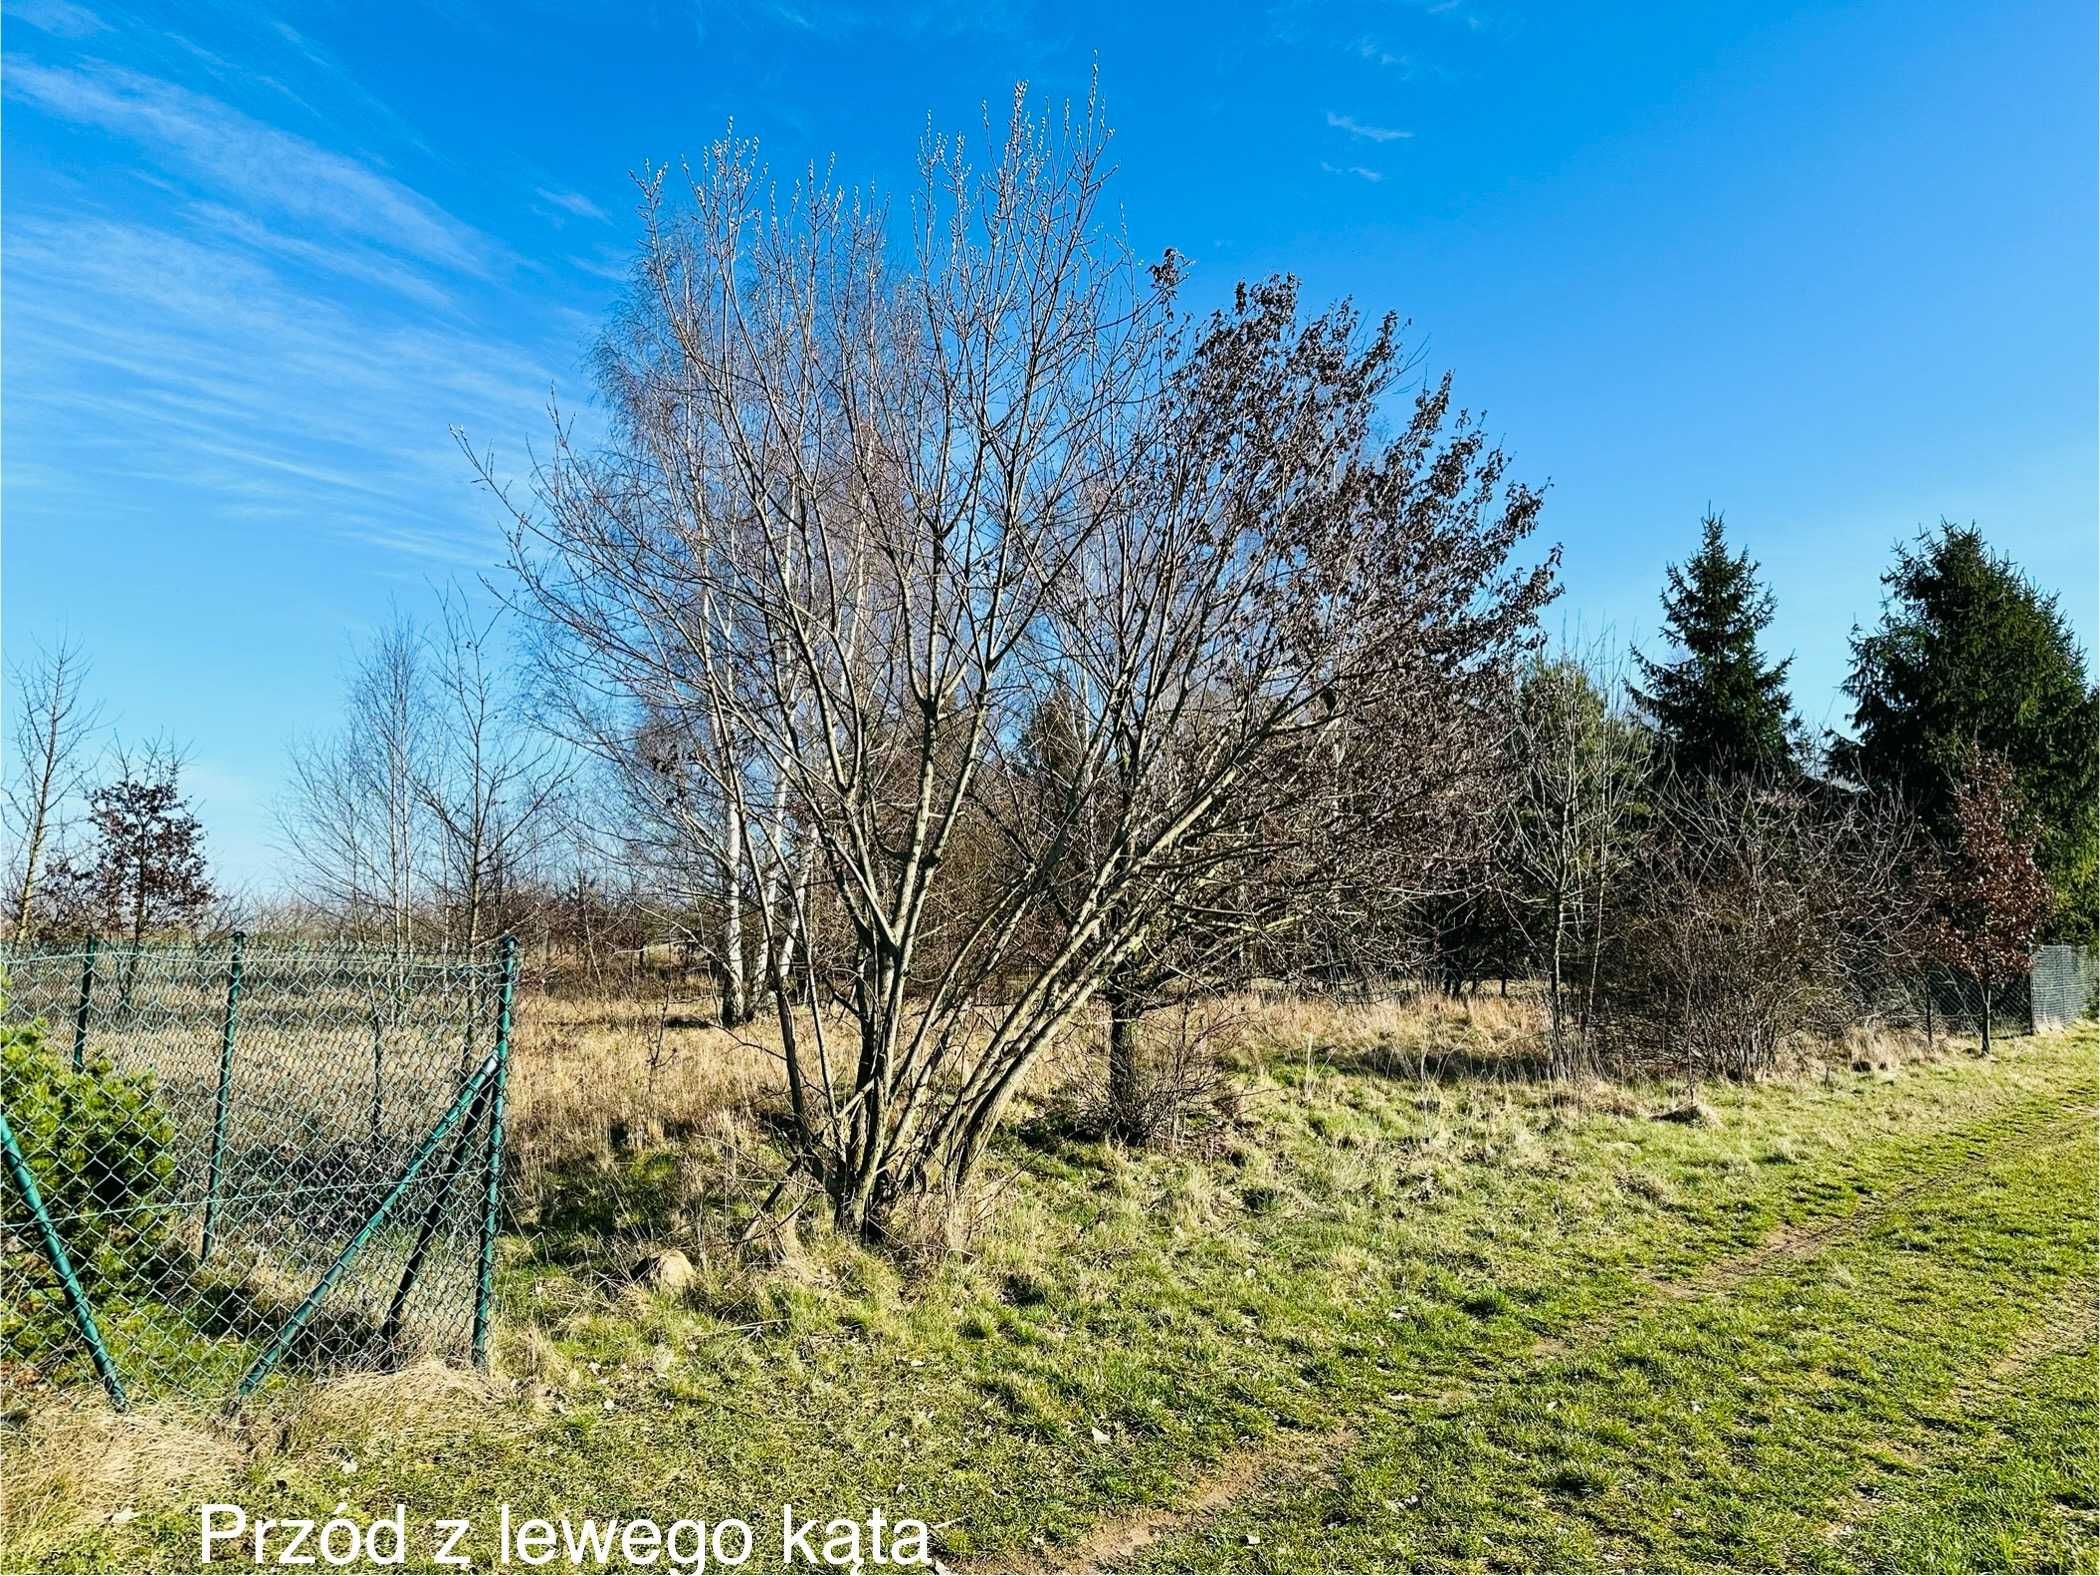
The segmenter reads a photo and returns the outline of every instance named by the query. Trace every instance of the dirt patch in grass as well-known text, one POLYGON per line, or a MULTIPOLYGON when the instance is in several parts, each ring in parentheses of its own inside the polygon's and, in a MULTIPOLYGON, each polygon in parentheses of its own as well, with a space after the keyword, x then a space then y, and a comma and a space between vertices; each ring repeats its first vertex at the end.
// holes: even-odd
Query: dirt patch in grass
MULTIPOLYGON (((1104 1521, 1075 1543, 1047 1551, 1042 1568, 1060 1572, 1086 1573, 1119 1570, 1160 1539, 1190 1529, 1258 1489, 1317 1474, 1356 1440, 1356 1429, 1349 1427, 1313 1435, 1282 1435, 1234 1453, 1194 1482, 1177 1507, 1151 1507, 1104 1521)), ((984 1566, 984 1570, 1005 1569, 1009 1566, 984 1566)))

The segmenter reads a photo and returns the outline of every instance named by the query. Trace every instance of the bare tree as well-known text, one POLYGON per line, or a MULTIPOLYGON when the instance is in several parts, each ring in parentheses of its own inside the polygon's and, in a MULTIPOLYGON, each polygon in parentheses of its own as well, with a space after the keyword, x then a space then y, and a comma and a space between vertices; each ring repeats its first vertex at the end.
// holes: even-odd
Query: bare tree
POLYGON ((1141 269, 1098 219, 1107 135, 1095 105, 1036 119, 1020 94, 981 171, 945 139, 925 145, 907 265, 894 262, 878 204, 815 179, 774 200, 747 144, 716 144, 675 212, 647 182, 642 287, 602 359, 616 440, 605 454, 580 453, 561 431, 531 505, 517 508, 513 558, 526 595, 595 701, 671 738, 710 813, 691 819, 692 847, 775 901, 748 905, 774 972, 790 926, 803 990, 773 989, 800 1164, 824 1187, 840 1227, 879 1239, 906 1198, 966 1183, 1029 1065, 1173 919, 1232 889, 1234 868, 1298 845, 1303 792, 1322 744, 1358 719, 1427 711, 1446 693, 1426 677, 1489 662, 1527 630, 1551 573, 1506 568, 1536 516, 1538 494, 1503 482, 1503 460, 1434 386, 1392 443, 1371 440, 1377 406, 1403 370, 1393 321, 1367 333, 1347 308, 1303 322, 1288 280, 1242 292, 1233 309, 1198 324, 1172 314, 1179 259, 1141 269), (1029 718, 1054 694, 1071 698, 1077 734, 1059 790, 1017 802, 1010 763, 1029 718))
POLYGON ((457 592, 441 594, 437 639, 428 647, 431 748, 410 768, 414 789, 435 830, 436 866, 452 921, 446 938, 472 949, 488 938, 506 896, 554 830, 557 801, 571 774, 554 741, 528 725, 489 649, 498 623, 495 615, 477 619, 457 592))
POLYGON ((31 934, 43 863, 62 830, 63 810, 84 788, 90 748, 100 724, 100 708, 85 701, 82 691, 88 668, 81 646, 67 638, 12 669, 13 707, 9 771, 0 792, 7 827, 15 846, 14 933, 17 941, 26 941, 31 934))
POLYGON ((279 827, 309 889, 324 908, 337 914, 353 934, 376 934, 398 955, 414 946, 419 906, 426 903, 434 872, 433 835, 425 786, 435 774, 438 745, 427 641, 411 620, 397 608, 390 623, 353 657, 343 719, 336 733, 296 742, 291 752, 291 791, 279 810, 279 827))
POLYGON ((1567 1073, 1590 1061, 1596 973, 1617 884, 1636 855, 1638 831, 1633 815, 1648 779, 1651 736, 1624 711, 1624 672, 1601 643, 1540 661, 1524 674, 1511 706, 1509 819, 1502 841, 1510 885, 1509 918, 1525 933, 1546 974, 1549 1008, 1549 1046, 1556 1070, 1567 1073), (1579 1035, 1569 1034, 1571 996, 1579 1000, 1579 1035))

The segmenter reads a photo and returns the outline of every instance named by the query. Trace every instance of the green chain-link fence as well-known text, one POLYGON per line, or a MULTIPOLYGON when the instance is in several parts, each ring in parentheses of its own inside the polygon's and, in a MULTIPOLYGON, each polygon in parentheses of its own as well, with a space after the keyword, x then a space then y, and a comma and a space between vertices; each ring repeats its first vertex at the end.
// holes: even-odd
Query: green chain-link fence
POLYGON ((465 957, 256 945, 238 937, 203 947, 109 943, 0 950, 0 1149, 0 1407, 10 1411, 56 1392, 101 1390, 119 1407, 144 1396, 235 1403, 289 1376, 389 1366, 420 1356, 486 1360, 515 956, 511 945, 465 957))
POLYGON ((2091 948, 2051 945, 2038 948, 2029 970, 2001 983, 1987 996, 1976 980, 1943 970, 1905 978, 1885 992, 1877 1018, 1916 1028, 1962 1034, 1978 1033, 1987 1014, 1995 1037, 2020 1036, 2057 1030, 2097 1014, 2096 979, 2100 977, 2091 948))
POLYGON ((2100 962, 2092 948, 2069 945, 2050 945, 2039 948, 2030 977, 2030 1013, 2036 1031, 2060 1028, 2076 1021, 2100 1015, 2100 962))

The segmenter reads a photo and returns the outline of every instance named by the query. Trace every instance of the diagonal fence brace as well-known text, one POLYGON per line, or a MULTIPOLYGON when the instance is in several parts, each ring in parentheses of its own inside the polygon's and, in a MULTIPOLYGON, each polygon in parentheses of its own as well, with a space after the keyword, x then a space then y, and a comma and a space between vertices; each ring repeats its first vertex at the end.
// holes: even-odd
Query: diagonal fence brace
POLYGON ((0 1109, 0 1143, 10 1175, 36 1225, 45 1257, 62 1285, 76 1327, 91 1356, 94 1367, 115 1409, 123 1412, 128 1406, 126 1394, 98 1327, 88 1297, 79 1280, 4 1111, 0 1109))
POLYGON ((468 1110, 479 1101, 483 1088, 497 1075, 499 1059, 492 1053, 459 1090, 452 1104, 417 1147, 409 1161, 383 1199, 364 1220, 336 1258, 241 1379, 233 1399, 235 1407, 246 1399, 285 1355, 323 1301, 377 1231, 386 1223, 439 1147, 468 1110))
POLYGON ((442 1220, 446 1198, 445 1187, 456 1184, 464 1174, 469 1151, 480 1129, 495 1084, 485 1083, 454 1138, 451 1151, 440 1173, 441 1185, 432 1194, 419 1223, 416 1239, 392 1298, 380 1334, 381 1345, 391 1347, 399 1338, 408 1304, 418 1282, 428 1252, 437 1235, 442 1220))

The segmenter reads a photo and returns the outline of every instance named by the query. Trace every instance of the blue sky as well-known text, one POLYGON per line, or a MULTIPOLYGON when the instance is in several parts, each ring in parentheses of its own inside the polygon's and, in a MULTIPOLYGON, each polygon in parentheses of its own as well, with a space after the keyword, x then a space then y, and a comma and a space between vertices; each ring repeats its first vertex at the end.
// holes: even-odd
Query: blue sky
POLYGON ((1287 0, 1274 6, 787 0, 750 4, 131 7, 94 0, 6 0, 0 23, 3 627, 9 657, 68 628, 91 649, 97 686, 124 734, 183 740, 215 859, 234 881, 267 884, 275 864, 271 812, 291 735, 330 723, 348 643, 438 581, 494 568, 499 524, 448 435, 455 423, 514 469, 545 431, 548 393, 584 402, 583 358, 634 238, 632 169, 699 149, 732 119, 784 170, 837 154, 841 175, 897 182, 928 119, 966 128, 1024 77, 1042 94, 1081 94, 1097 57, 1117 139, 1117 196, 1138 246, 1193 256, 1199 297, 1273 270, 1414 320, 1414 342, 1509 444, 1522 476, 1552 481, 1543 533, 1566 544, 1564 619, 1651 640, 1663 564, 1684 554, 1710 501, 1763 562, 1780 601, 1773 645, 1795 656, 1796 701, 1812 722, 1840 721, 1846 631, 1874 614, 1891 543, 1942 516, 1975 521, 2063 599, 2090 652, 2096 624, 2095 14, 2091 4, 1557 5, 1540 0, 1287 0))

